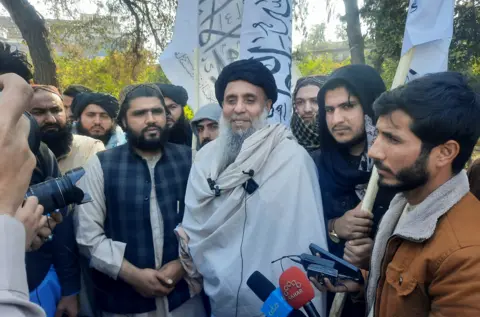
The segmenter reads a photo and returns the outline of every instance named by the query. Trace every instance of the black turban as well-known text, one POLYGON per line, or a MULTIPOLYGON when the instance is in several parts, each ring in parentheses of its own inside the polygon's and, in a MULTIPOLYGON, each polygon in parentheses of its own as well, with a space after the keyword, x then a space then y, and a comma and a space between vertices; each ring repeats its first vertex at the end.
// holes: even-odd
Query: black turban
POLYGON ((104 109, 107 113, 112 119, 116 119, 119 109, 119 104, 118 100, 114 97, 108 94, 100 93, 80 93, 73 99, 71 107, 72 112, 75 118, 79 119, 82 113, 89 104, 94 104, 104 109))
POLYGON ((215 95, 220 105, 222 106, 226 87, 229 82, 240 80, 248 82, 263 89, 268 99, 275 103, 278 95, 276 83, 273 75, 270 70, 259 61, 252 59, 246 60, 239 60, 224 67, 215 84, 215 95))
POLYGON ((161 91, 165 98, 166 97, 172 99, 174 102, 183 107, 187 104, 188 100, 188 94, 185 88, 181 86, 179 86, 168 84, 157 84, 161 91))

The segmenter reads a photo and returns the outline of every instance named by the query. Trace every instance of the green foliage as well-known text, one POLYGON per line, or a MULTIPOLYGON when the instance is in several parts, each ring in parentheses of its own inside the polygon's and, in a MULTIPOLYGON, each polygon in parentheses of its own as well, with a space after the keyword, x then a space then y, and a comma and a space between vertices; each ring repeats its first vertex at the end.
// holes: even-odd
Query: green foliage
POLYGON ((335 61, 331 55, 327 54, 325 54, 315 57, 310 55, 296 62, 299 69, 303 76, 318 75, 328 75, 334 70, 345 65, 351 64, 349 59, 339 62, 335 61))
POLYGON ((149 82, 168 82, 163 72, 159 66, 155 64, 154 55, 149 52, 143 52, 142 57, 140 60, 130 54, 124 54, 116 52, 110 52, 106 57, 102 58, 97 57, 92 59, 83 56, 78 52, 72 51, 65 55, 56 57, 57 71, 61 88, 63 89, 71 84, 82 84, 96 91, 109 93, 118 97, 121 90, 126 85, 149 82))

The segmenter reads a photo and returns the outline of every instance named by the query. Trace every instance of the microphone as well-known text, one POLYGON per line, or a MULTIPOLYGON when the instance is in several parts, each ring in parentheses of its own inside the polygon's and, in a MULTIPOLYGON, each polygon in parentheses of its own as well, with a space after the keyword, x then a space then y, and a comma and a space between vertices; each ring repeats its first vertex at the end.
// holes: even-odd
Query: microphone
POLYGON ((261 310, 266 316, 273 317, 307 317, 302 312, 292 308, 285 300, 282 296, 280 289, 276 289, 275 287, 264 275, 257 271, 255 271, 249 278, 247 281, 247 285, 264 304, 261 310))
POLYGON ((309 317, 320 317, 320 315, 311 301, 315 296, 314 290, 305 274, 297 267, 291 267, 281 274, 279 282, 283 295, 286 300, 293 308, 298 309, 303 308, 309 317))
POLYGON ((248 177, 253 177, 254 175, 254 170, 251 169, 247 171, 242 171, 243 174, 248 175, 250 176, 248 177))

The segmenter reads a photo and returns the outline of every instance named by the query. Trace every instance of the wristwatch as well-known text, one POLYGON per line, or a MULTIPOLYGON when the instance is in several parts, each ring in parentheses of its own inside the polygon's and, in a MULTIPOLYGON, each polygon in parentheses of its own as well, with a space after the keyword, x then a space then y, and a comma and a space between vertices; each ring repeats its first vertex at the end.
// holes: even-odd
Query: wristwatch
POLYGON ((337 218, 333 218, 331 223, 331 227, 328 234, 329 234, 330 239, 335 243, 340 243, 340 239, 334 228, 335 220, 336 222, 337 218))

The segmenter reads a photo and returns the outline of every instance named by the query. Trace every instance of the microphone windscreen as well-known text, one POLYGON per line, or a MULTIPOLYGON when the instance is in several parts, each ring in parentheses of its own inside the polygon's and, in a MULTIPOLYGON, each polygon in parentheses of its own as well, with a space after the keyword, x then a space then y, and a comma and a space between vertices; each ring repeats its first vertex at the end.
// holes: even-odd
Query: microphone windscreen
POLYGON ((261 273, 257 271, 255 271, 248 279, 247 281, 247 285, 259 298, 262 302, 265 302, 266 300, 272 292, 276 289, 274 285, 261 273))
POLYGON ((314 290, 310 282, 305 274, 297 267, 291 267, 281 274, 279 281, 280 288, 285 299, 294 309, 299 309, 304 306, 313 299, 315 295, 314 290))

